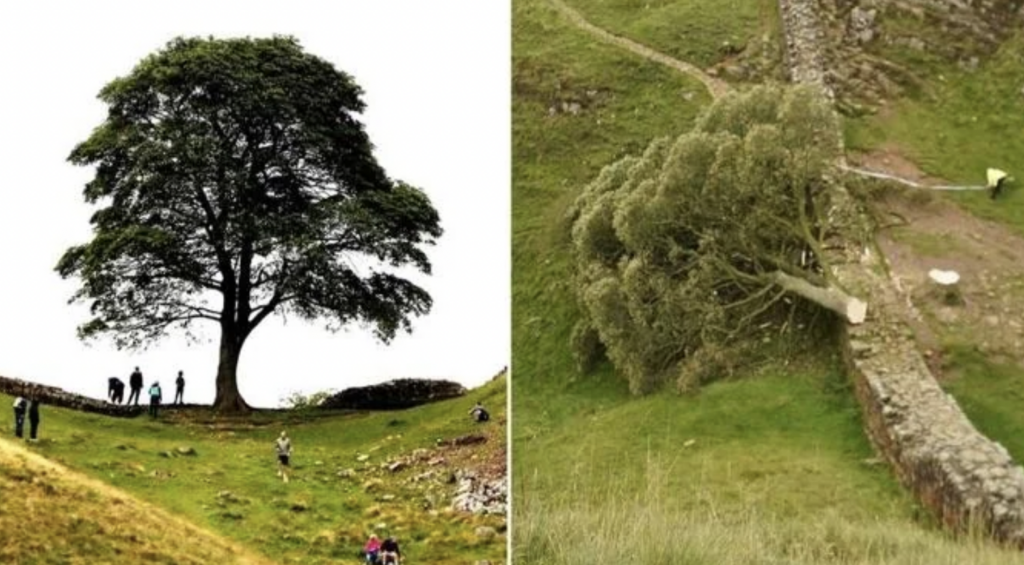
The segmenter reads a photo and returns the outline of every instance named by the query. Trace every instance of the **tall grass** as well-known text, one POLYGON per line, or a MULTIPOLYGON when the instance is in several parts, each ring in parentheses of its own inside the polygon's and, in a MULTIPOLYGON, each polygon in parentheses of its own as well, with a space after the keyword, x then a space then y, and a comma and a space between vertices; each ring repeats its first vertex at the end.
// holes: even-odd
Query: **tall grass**
POLYGON ((579 505, 552 503, 535 493, 517 498, 514 555, 517 564, 574 565, 620 564, 725 565, 995 565, 1024 563, 1024 556, 1012 549, 996 547, 979 535, 968 535, 955 539, 943 533, 898 520, 850 520, 835 508, 810 516, 788 516, 764 512, 755 507, 741 509, 716 505, 714 491, 700 493, 707 504, 702 510, 681 510, 671 502, 679 493, 665 492, 654 483, 641 494, 625 496, 612 486, 603 493, 591 493, 593 502, 579 505))

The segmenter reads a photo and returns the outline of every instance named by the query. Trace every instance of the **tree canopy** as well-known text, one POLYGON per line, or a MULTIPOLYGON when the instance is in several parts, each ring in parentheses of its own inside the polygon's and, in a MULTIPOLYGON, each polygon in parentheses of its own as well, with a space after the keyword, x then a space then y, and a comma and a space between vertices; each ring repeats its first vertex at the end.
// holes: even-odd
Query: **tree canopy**
POLYGON ((737 359, 727 351, 741 346, 753 327, 780 323, 814 309, 802 297, 792 295, 793 285, 826 289, 830 282, 821 247, 828 225, 829 197, 828 172, 838 154, 838 129, 832 110, 817 91, 809 87, 763 86, 719 99, 699 117, 693 130, 674 139, 657 139, 639 156, 628 156, 605 168, 584 190, 569 213, 577 271, 575 286, 583 315, 573 334, 574 348, 583 371, 604 355, 627 378, 634 393, 644 393, 673 378, 683 388, 694 387, 737 359))
POLYGON ((427 313, 433 302, 426 291, 394 273, 396 268, 411 267, 429 275, 432 268, 424 249, 442 235, 437 212, 422 190, 388 177, 373 155, 373 146, 356 115, 364 110, 363 93, 352 77, 322 59, 305 52, 293 37, 251 39, 178 38, 140 62, 130 73, 107 84, 98 97, 109 107, 106 119, 68 158, 75 165, 95 166, 95 176, 84 189, 86 202, 100 206, 91 218, 94 234, 90 242, 68 249, 56 267, 61 277, 79 277, 83 285, 71 300, 89 302, 93 316, 78 329, 82 338, 111 335, 119 348, 141 348, 177 328, 190 332, 195 321, 208 320, 219 325, 221 335, 216 407, 226 410, 245 410, 236 382, 238 358, 247 337, 269 315, 287 312, 309 320, 323 319, 332 331, 352 322, 368 324, 378 339, 388 343, 399 331, 411 331, 411 317, 427 313))

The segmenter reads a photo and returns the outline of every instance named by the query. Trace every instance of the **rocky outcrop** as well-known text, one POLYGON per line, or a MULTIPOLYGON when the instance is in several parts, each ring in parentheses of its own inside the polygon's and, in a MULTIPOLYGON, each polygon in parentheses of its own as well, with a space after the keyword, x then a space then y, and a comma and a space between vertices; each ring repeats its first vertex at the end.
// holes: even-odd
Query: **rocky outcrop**
POLYGON ((54 406, 118 417, 133 417, 142 413, 146 408, 139 406, 118 405, 68 392, 56 387, 42 385, 12 378, 0 377, 0 392, 14 396, 23 396, 27 398, 37 398, 41 400, 44 406, 54 406))
POLYGON ((467 512, 475 514, 490 514, 505 515, 507 508, 507 479, 502 477, 489 480, 477 476, 473 471, 460 471, 456 473, 457 487, 456 494, 452 502, 452 508, 458 511, 467 512))
POLYGON ((800 3, 815 11, 822 24, 820 49, 829 62, 826 68, 843 110, 861 110, 923 86, 922 78, 890 57, 894 50, 942 58, 968 71, 976 69, 983 58, 992 54, 1024 21, 1024 6, 1017 0, 814 0, 800 3))
MULTIPOLYGON (((978 526, 1000 540, 1024 548, 1024 469, 1014 463, 1005 448, 976 430, 954 400, 939 387, 915 343, 906 306, 888 276, 889 270, 872 239, 868 216, 837 182, 833 216, 840 236, 825 247, 831 250, 826 258, 836 282, 856 296, 871 297, 865 324, 845 327, 845 354, 863 412, 867 434, 904 484, 948 526, 958 531, 978 526)), ((823 69, 810 68, 824 60, 820 34, 812 28, 821 24, 816 13, 817 0, 779 0, 787 39, 787 57, 793 81, 820 85, 829 90, 823 69)))
POLYGON ((462 396, 468 391, 461 385, 452 381, 421 379, 397 379, 380 384, 346 389, 327 398, 319 407, 325 409, 376 410, 398 410, 462 396))

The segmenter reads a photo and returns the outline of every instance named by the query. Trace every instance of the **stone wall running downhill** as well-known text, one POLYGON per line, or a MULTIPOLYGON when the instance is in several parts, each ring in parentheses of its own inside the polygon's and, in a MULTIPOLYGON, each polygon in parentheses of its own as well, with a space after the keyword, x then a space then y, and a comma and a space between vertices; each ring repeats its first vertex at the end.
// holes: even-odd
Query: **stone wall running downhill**
MULTIPOLYGON (((952 397, 941 389, 921 355, 907 321, 906 301, 899 293, 888 276, 889 271, 872 238, 868 216, 840 185, 834 198, 832 216, 846 223, 842 240, 829 242, 830 256, 826 257, 837 283, 856 296, 870 297, 868 317, 864 324, 845 327, 844 352, 862 409, 867 434, 904 484, 950 528, 982 527, 999 540, 1024 548, 1024 470, 1012 460, 1005 448, 977 431, 952 397)), ((779 0, 792 81, 822 85, 827 91, 826 68, 813 68, 825 60, 818 30, 817 0, 779 0)))
POLYGON ((56 387, 42 385, 12 378, 0 377, 0 393, 16 396, 23 396, 27 398, 37 398, 41 400, 44 406, 54 406, 118 417, 133 417, 139 415, 146 409, 142 406, 132 406, 112 404, 103 400, 99 400, 68 392, 56 387))
POLYGON ((327 398, 319 407, 325 409, 378 410, 400 410, 428 403, 464 396, 467 391, 462 385, 451 381, 423 379, 396 379, 380 384, 346 389, 327 398))

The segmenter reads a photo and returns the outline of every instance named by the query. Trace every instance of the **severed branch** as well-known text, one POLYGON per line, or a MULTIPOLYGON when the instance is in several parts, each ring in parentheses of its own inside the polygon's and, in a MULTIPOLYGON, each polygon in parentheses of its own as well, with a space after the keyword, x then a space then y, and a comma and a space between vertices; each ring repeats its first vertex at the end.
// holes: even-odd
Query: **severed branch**
POLYGON ((816 286, 801 278, 795 277, 780 271, 776 271, 771 275, 775 283, 787 291, 800 296, 823 307, 841 315, 851 324, 856 325, 865 322, 867 308, 867 303, 855 297, 851 297, 842 291, 834 288, 816 286))

